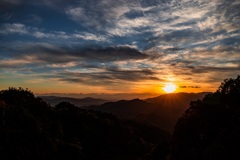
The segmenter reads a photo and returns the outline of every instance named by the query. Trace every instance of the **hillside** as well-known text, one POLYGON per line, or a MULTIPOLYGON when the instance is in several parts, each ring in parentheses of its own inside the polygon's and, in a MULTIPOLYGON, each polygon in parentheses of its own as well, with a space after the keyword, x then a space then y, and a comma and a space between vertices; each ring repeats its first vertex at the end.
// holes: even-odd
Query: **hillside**
POLYGON ((122 119, 129 119, 139 121, 146 123, 152 124, 169 131, 173 131, 172 130, 177 120, 184 112, 188 107, 190 102, 197 99, 201 99, 208 93, 202 92, 204 93, 179 93, 162 95, 160 96, 143 100, 138 99, 128 100, 123 100, 115 102, 108 102, 101 105, 97 107, 93 107, 92 109, 99 110, 105 112, 111 113, 122 119))
POLYGON ((176 121, 183 113, 188 107, 190 102, 198 99, 202 99, 207 93, 203 92, 201 93, 178 93, 161 95, 156 97, 150 98, 144 100, 138 99, 126 100, 122 100, 114 102, 108 102, 107 100, 88 97, 84 98, 59 97, 57 96, 41 96, 44 100, 52 106, 54 106, 61 102, 70 102, 76 106, 81 107, 87 109, 91 109, 109 113, 111 113, 118 117, 122 119, 133 120, 150 124, 155 125, 171 132, 173 128, 176 121))
POLYGON ((84 106, 99 105, 100 105, 104 103, 109 102, 107 100, 94 98, 89 97, 81 98, 62 97, 56 96, 40 96, 40 98, 41 98, 47 102, 52 106, 54 106, 60 103, 61 102, 69 102, 75 105, 80 107, 84 106))
POLYGON ((174 102, 178 101, 178 102, 180 101, 185 104, 198 99, 202 99, 207 93, 208 95, 208 92, 202 92, 198 93, 176 93, 166 94, 151 98, 145 99, 146 102, 153 103, 158 103, 165 104, 169 102, 174 102))
POLYGON ((151 104, 142 100, 138 99, 134 99, 132 100, 122 100, 115 102, 108 102, 103 104, 99 106, 94 107, 91 109, 99 110, 105 112, 112 113, 120 118, 127 119, 131 119, 139 114, 143 113, 151 104))
POLYGON ((165 151, 159 155, 165 158, 168 153, 168 144, 170 137, 169 133, 151 125, 144 124, 131 121, 121 121, 111 114, 103 113, 96 111, 82 109, 68 102, 62 102, 51 108, 47 103, 40 98, 33 95, 30 91, 21 89, 10 88, 10 89, 0 91, 0 154, 2 159, 34 160, 75 160, 79 159, 86 160, 133 160, 142 159, 151 160, 152 153, 156 148, 160 148, 165 151))

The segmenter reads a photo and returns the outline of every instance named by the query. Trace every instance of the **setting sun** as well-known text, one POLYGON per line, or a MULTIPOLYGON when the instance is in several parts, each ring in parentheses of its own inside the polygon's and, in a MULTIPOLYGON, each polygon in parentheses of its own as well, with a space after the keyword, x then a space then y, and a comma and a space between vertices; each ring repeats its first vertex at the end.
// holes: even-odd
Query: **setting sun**
POLYGON ((163 90, 167 93, 172 93, 176 90, 177 86, 176 85, 171 83, 167 83, 163 88, 163 90))

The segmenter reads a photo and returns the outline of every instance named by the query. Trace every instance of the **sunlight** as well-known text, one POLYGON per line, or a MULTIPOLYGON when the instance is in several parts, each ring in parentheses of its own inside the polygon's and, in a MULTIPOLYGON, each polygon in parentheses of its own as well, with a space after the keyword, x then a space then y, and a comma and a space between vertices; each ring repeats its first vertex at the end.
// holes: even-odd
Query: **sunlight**
POLYGON ((171 83, 169 83, 165 84, 165 86, 163 88, 163 90, 167 93, 172 93, 176 90, 177 86, 175 84, 171 83))

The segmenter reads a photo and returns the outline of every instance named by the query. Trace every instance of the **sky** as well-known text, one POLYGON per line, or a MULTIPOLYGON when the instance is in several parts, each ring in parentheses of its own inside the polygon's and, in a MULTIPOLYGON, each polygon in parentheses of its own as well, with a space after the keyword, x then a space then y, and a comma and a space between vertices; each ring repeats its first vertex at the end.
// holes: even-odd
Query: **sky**
POLYGON ((0 89, 6 89, 10 86, 28 88, 35 93, 146 93, 154 93, 159 94, 164 93, 162 89, 168 82, 178 85, 177 92, 202 92, 215 91, 223 80, 227 78, 235 78, 240 72, 240 0, 34 0, 0 0, 0 89))

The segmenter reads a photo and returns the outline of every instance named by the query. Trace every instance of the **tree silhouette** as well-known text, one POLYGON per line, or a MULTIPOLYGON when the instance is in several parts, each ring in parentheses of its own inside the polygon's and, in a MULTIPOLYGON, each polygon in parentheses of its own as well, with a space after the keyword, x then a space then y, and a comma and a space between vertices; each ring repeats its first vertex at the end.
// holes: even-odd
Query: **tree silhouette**
POLYGON ((237 147, 240 143, 240 77, 238 75, 236 79, 225 79, 216 92, 205 96, 203 100, 193 101, 190 103, 190 107, 186 110, 182 117, 177 122, 173 135, 173 147, 172 160, 204 160, 227 159, 240 159, 239 150, 238 152, 239 147, 237 147))
MULTIPOLYGON (((130 159, 128 160, 142 159, 151 153, 154 148, 163 148, 167 145, 163 144, 169 136, 169 134, 158 128, 144 124, 129 122, 131 121, 121 121, 111 114, 105 113, 98 111, 88 110, 79 108, 68 102, 62 102, 52 108, 45 102, 41 98, 35 97, 31 91, 20 88, 8 88, 10 89, 0 91, 0 155, 1 159, 36 160, 73 160, 77 159, 90 160, 110 160, 114 159, 121 160, 130 159)), ((161 153, 161 157, 165 157, 167 152, 165 150, 161 153)))

